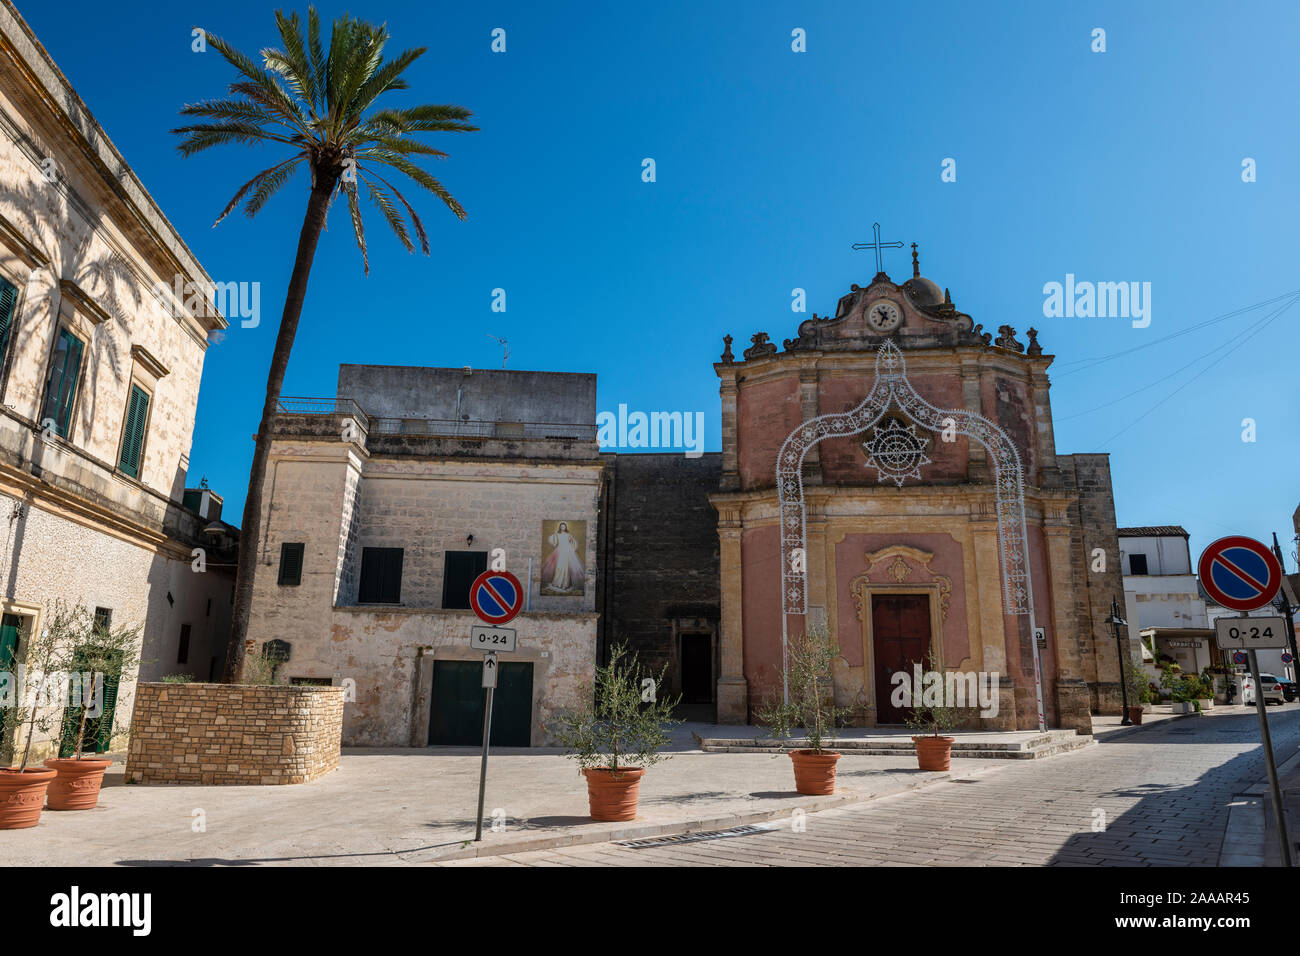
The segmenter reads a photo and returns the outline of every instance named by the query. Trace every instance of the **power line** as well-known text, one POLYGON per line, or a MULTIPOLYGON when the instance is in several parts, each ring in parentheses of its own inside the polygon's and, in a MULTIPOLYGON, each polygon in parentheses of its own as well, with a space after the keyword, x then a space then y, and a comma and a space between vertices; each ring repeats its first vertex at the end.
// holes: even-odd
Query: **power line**
POLYGON ((1059 379, 1112 360, 1194 332, 1242 314, 1300 294, 1299 289, 1214 317, 1200 323, 1142 344, 1107 355, 1059 363, 1058 367, 1069 369, 1055 374, 1052 378, 1059 379), (1068 368, 1071 366, 1081 366, 1077 368, 1068 368))
POLYGON ((1280 307, 1271 315, 1257 325, 1255 329, 1242 337, 1238 342, 1194 375, 1186 382, 1178 387, 1133 421, 1101 443, 1103 449, 1112 441, 1137 424, 1197 379, 1220 363, 1261 331, 1271 322, 1284 313, 1297 301, 1298 296, 1280 307))
MULTIPOLYGON (((1175 376, 1208 357, 1218 352, 1223 348, 1221 344, 1202 354, 1172 372, 1141 387, 1125 395, 1090 409, 1065 416, 1056 417, 1055 421, 1062 422, 1091 414, 1138 395, 1175 376)), ((1265 316, 1246 328, 1244 335, 1250 335, 1262 325, 1267 323, 1281 313, 1276 311, 1274 314, 1265 316)), ((1296 295, 1280 310, 1283 311, 1300 299, 1300 295, 1296 295)))

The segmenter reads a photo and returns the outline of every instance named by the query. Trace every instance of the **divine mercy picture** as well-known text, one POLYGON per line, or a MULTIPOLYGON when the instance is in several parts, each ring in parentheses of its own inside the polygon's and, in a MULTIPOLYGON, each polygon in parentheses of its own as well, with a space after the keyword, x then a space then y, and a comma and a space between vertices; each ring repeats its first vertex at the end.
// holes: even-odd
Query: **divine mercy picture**
POLYGON ((582 594, 585 588, 586 571, 585 566, 586 521, 547 520, 542 523, 542 561, 540 594, 545 595, 567 595, 582 594))

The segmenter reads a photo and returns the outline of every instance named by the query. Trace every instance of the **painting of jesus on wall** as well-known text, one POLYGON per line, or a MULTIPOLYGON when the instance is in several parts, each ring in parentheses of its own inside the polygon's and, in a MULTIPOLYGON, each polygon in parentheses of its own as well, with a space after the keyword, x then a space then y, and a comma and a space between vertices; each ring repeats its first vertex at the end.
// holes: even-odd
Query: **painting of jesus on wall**
POLYGON ((542 563, 540 589, 541 595, 580 595, 584 593, 586 572, 585 567, 586 521, 547 520, 542 522, 542 563))

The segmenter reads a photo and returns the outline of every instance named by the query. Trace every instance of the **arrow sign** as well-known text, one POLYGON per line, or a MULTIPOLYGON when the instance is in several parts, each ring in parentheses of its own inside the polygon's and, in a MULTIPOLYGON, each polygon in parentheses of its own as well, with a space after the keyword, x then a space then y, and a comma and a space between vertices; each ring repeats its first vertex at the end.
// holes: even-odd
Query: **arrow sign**
POLYGON ((496 652, 490 652, 484 655, 483 665, 482 688, 495 688, 497 684, 498 665, 496 652))
POLYGON ((1204 550, 1198 564, 1198 571, 1201 583, 1211 598, 1224 607, 1238 611, 1251 611, 1268 605, 1278 593, 1283 576, 1280 564, 1270 549, 1260 542, 1245 536, 1231 536, 1216 540, 1204 550))
POLYGON ((488 570, 479 575, 470 587, 470 601, 472 608, 481 621, 490 625, 502 625, 512 620, 522 608, 524 591, 518 579, 508 571, 488 570))

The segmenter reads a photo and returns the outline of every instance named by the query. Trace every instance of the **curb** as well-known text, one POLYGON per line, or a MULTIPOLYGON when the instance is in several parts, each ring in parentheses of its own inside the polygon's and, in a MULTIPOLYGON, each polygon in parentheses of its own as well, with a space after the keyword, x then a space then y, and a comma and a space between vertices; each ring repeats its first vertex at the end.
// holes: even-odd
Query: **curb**
POLYGON ((1207 715, 1197 712, 1181 714, 1175 714, 1154 723, 1135 725, 1099 734, 1094 731, 1092 736, 1097 743, 1104 743, 1113 739, 1148 730, 1181 719, 1203 716, 1207 715))
POLYGON ((905 794, 939 783, 950 782, 962 774, 949 771, 898 790, 886 793, 867 793, 851 792, 823 797, 809 797, 803 805, 777 810, 766 810, 737 814, 727 814, 687 821, 638 825, 634 823, 618 828, 557 835, 490 846, 472 847, 440 854, 422 865, 438 864, 450 861, 488 857, 582 845, 685 834, 764 822, 788 817, 795 808, 810 813, 905 794))

